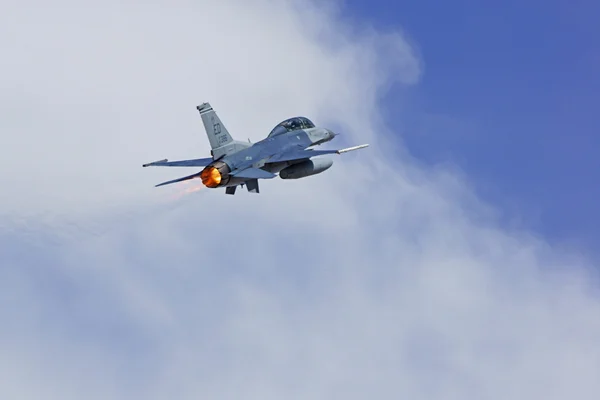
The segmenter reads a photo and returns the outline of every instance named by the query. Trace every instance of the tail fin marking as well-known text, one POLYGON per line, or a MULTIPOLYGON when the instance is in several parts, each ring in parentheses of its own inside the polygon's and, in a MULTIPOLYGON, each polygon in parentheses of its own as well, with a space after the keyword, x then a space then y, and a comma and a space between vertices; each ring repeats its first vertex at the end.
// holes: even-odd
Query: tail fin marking
POLYGON ((224 125, 208 101, 202 104, 196 107, 200 114, 208 137, 211 149, 219 148, 234 141, 224 125))

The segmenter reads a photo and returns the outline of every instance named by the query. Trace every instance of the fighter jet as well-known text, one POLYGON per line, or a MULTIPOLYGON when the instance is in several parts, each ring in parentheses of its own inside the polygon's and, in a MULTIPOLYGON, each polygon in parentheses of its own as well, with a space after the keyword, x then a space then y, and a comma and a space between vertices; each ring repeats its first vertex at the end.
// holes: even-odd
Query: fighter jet
POLYGON ((225 187, 225 194, 235 195, 237 186, 245 186, 250 193, 259 193, 259 179, 272 179, 278 175, 281 179, 298 179, 318 174, 330 168, 333 163, 333 159, 320 157, 315 159, 313 157, 331 154, 339 154, 367 147, 367 144, 336 150, 314 150, 312 147, 331 141, 337 134, 328 129, 316 127, 314 123, 305 117, 290 118, 276 125, 266 138, 254 143, 234 140, 210 104, 206 102, 196 107, 200 114, 211 148, 211 157, 197 159, 174 161, 162 160, 144 164, 143 167, 155 166, 170 167, 204 167, 201 171, 187 176, 158 184, 156 187, 197 178, 208 188, 225 187))

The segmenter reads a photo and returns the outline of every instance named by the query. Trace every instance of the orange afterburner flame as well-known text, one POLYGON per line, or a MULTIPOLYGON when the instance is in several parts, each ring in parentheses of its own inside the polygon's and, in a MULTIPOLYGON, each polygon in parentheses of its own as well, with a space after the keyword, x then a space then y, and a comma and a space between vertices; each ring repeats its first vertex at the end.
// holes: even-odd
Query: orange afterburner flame
POLYGON ((205 168, 201 173, 201 178, 202 182, 206 187, 213 188, 217 187, 220 183, 222 179, 221 172, 220 174, 219 170, 211 166, 212 167, 205 168))

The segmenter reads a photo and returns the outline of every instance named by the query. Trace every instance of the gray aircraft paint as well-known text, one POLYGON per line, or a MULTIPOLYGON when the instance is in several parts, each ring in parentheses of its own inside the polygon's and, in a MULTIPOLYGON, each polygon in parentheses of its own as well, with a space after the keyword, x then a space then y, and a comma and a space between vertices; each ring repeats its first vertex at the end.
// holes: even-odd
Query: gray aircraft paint
POLYGON ((204 103, 196 107, 200 114, 211 148, 211 158, 175 161, 170 162, 166 159, 146 164, 142 166, 205 167, 200 172, 156 185, 161 186, 200 177, 202 172, 211 169, 218 171, 219 183, 217 187, 225 187, 227 194, 233 195, 237 186, 245 184, 249 192, 259 193, 258 179, 271 179, 289 167, 290 173, 283 173, 282 179, 296 179, 321 173, 332 165, 333 160, 326 160, 307 162, 313 157, 329 154, 340 154, 366 147, 367 144, 339 150, 313 150, 312 147, 331 141, 337 135, 329 129, 317 127, 306 117, 296 117, 280 122, 265 139, 255 143, 251 143, 234 140, 229 132, 210 104, 204 103), (294 128, 295 123, 299 128, 294 128))

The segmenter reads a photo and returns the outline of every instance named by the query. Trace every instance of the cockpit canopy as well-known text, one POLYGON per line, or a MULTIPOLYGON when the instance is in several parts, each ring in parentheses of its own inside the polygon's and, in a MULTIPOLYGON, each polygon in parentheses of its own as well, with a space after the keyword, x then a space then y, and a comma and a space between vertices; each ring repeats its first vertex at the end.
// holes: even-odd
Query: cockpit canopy
POLYGON ((315 127, 314 123, 307 118, 303 117, 295 117, 286 120, 280 123, 269 133, 268 137, 276 136, 286 132, 302 129, 307 129, 315 127))

